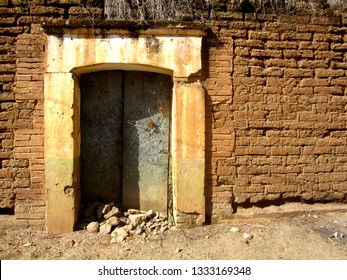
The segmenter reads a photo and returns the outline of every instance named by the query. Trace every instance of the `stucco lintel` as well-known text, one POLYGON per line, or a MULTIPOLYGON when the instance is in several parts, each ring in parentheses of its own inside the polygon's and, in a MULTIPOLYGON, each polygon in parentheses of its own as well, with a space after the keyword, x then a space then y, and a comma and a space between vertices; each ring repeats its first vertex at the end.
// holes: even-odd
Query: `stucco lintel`
POLYGON ((202 37, 179 35, 181 36, 155 35, 140 35, 137 37, 118 35, 112 35, 105 37, 91 38, 73 37, 66 35, 59 37, 52 35, 47 35, 47 48, 49 51, 46 58, 47 64, 46 72, 50 73, 69 72, 74 69, 100 65, 110 65, 116 66, 125 65, 141 65, 151 69, 161 69, 153 72, 171 71, 173 77, 188 77, 201 70, 201 59, 202 37))

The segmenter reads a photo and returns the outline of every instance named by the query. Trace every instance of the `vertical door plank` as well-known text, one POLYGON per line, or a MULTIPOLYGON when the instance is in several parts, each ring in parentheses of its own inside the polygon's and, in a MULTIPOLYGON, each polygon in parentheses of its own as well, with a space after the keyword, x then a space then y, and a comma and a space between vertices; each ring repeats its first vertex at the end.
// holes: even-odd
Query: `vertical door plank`
POLYGON ((143 210, 151 210, 166 212, 167 208, 168 171, 169 149, 169 136, 170 124, 171 76, 147 72, 135 72, 125 72, 124 89, 124 129, 123 133, 124 137, 123 141, 124 145, 123 162, 123 206, 125 209, 130 208, 137 208, 143 210))
POLYGON ((123 98, 122 71, 104 71, 92 73, 82 75, 80 80, 81 96, 81 168, 82 202, 101 201, 110 201, 121 202, 122 143, 123 109, 123 98))

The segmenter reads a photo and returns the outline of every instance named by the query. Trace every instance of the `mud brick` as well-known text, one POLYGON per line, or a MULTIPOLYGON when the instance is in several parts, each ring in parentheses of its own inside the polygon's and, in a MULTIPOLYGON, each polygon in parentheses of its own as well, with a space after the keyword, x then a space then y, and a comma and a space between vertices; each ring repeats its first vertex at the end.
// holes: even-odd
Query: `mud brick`
POLYGON ((268 67, 282 67, 295 68, 297 67, 297 63, 296 60, 292 59, 268 59, 264 61, 265 66, 268 67))
POLYGON ((292 59, 309 58, 314 58, 314 52, 310 50, 283 50, 283 54, 284 58, 288 59, 292 59))
POLYGON ((344 91, 342 87, 336 86, 331 86, 329 87, 315 87, 314 89, 314 93, 317 94, 326 94, 343 95, 344 93, 344 91))
MULTIPOLYGON (((21 34, 23 31, 24 30, 23 27, 4 27, 0 28, 0 35, 11 35, 9 36, 14 35, 21 34)), ((1 13, 1 8, 0 10, 0 15, 1 13)))
POLYGON ((254 57, 263 57, 278 58, 282 58, 282 51, 280 50, 268 50, 255 49, 251 50, 251 56, 254 57))
POLYGON ((341 70, 327 69, 315 69, 315 76, 320 78, 329 77, 344 77, 345 75, 345 70, 341 70))
POLYGON ((34 6, 30 7, 30 14, 33 15, 42 15, 59 16, 64 15, 64 11, 66 11, 62 8, 51 7, 37 6, 34 6))
POLYGON ((315 59, 323 60, 324 59, 329 59, 342 61, 343 59, 343 54, 342 52, 326 51, 315 51, 314 53, 315 59))
POLYGON ((266 48, 273 49, 296 49, 298 48, 298 44, 297 42, 283 41, 269 41, 267 42, 266 43, 266 48))
POLYGON ((303 33, 292 32, 288 33, 284 33, 281 35, 281 39, 285 41, 286 40, 291 40, 306 41, 310 41, 312 38, 312 33, 303 33))
POLYGON ((340 44, 336 43, 332 43, 331 45, 331 49, 334 51, 340 51, 344 52, 347 51, 347 43, 340 44))
POLYGON ((331 61, 331 68, 334 69, 342 69, 346 70, 347 68, 347 62, 341 62, 331 61))
POLYGON ((236 39, 234 42, 235 46, 238 47, 243 47, 256 48, 260 49, 264 48, 265 44, 265 42, 261 40, 255 40, 247 39, 249 40, 240 39, 236 39))
MULTIPOLYGON (((324 174, 318 174, 318 182, 320 183, 335 182, 339 183, 340 182, 346 182, 347 178, 347 173, 343 172, 338 173, 336 172, 332 172, 334 173, 324 174)), ((329 184, 330 186, 332 185, 330 184, 329 184)))
POLYGON ((343 77, 339 77, 341 78, 333 78, 330 80, 330 84, 334 86, 335 85, 347 86, 347 78, 343 77))
POLYGON ((317 87, 328 86, 330 84, 330 80, 326 78, 327 79, 317 78, 305 78, 300 80, 299 85, 301 87, 317 87))
MULTIPOLYGON (((3 17, 1 18, 0 19, 0 25, 4 26, 9 25, 7 26, 11 25, 14 25, 16 22, 16 18, 14 17, 3 17)), ((1 3, 0 1, 0 5, 1 7, 1 3)))
POLYGON ((47 4, 50 5, 79 5, 81 4, 81 0, 47 0, 47 4))
POLYGON ((315 50, 324 51, 328 51, 330 47, 330 45, 329 43, 321 42, 314 42, 309 41, 305 42, 300 42, 299 45, 299 50, 315 50))
POLYGON ((0 64, 0 73, 14 73, 16 68, 14 64, 0 64))
POLYGON ((295 22, 291 21, 289 22, 291 23, 283 23, 280 15, 279 21, 281 22, 267 22, 266 25, 266 30, 273 32, 278 32, 278 30, 285 31, 291 31, 295 32, 296 30, 296 26, 295 22))
POLYGON ((28 167, 29 165, 29 164, 28 160, 24 159, 10 159, 8 160, 3 160, 2 163, 3 167, 28 167))
POLYGON ((250 56, 250 48, 246 47, 236 47, 235 50, 235 54, 238 56, 248 56, 246 57, 250 56))
POLYGON ((237 38, 247 38, 247 30, 237 29, 231 29, 229 30, 224 30, 220 31, 219 35, 222 37, 231 37, 236 39, 237 38))
POLYGON ((316 33, 313 36, 313 41, 331 42, 342 42, 342 35, 336 34, 316 33))
POLYGON ((310 69, 285 69, 284 72, 284 76, 288 78, 289 77, 293 77, 297 78, 304 77, 313 77, 313 75, 314 71, 310 69))
POLYGON ((279 33, 277 33, 266 31, 249 31, 248 35, 249 39, 254 40, 279 40, 280 36, 279 33))
POLYGON ((271 76, 282 77, 284 72, 285 71, 281 68, 277 67, 269 67, 263 70, 262 75, 267 76, 271 76))
POLYGON ((96 18, 101 18, 103 14, 103 10, 100 8, 93 8, 75 7, 70 7, 68 11, 69 15, 74 16, 72 17, 83 18, 87 16, 85 15, 91 15, 96 18))
POLYGON ((328 68, 329 66, 327 61, 323 61, 317 60, 314 61, 310 60, 302 60, 298 62, 298 67, 301 68, 307 68, 311 69, 320 68, 328 68))
POLYGON ((305 24, 299 23, 297 26, 297 32, 305 32, 322 33, 328 33, 329 31, 329 26, 319 25, 305 24))

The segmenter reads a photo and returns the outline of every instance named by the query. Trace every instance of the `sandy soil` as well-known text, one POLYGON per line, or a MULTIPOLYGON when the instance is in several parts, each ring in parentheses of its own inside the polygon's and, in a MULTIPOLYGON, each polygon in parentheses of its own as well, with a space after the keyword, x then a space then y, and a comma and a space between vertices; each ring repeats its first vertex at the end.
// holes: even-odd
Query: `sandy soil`
POLYGON ((31 228, 13 227, 6 225, 0 225, 0 259, 74 259, 83 260, 87 259, 100 260, 111 259, 115 260, 152 259, 169 260, 176 259, 199 260, 218 259, 240 259, 244 260, 257 259, 267 260, 290 259, 300 260, 305 259, 321 259, 325 260, 336 259, 347 260, 347 211, 333 211, 314 214, 300 214, 279 218, 254 218, 242 219, 190 229, 171 229, 160 235, 146 239, 136 237, 121 243, 111 243, 111 236, 97 233, 89 233, 84 230, 78 231, 68 234, 51 234, 31 228), (251 240, 246 241, 243 233, 249 233, 254 236, 251 240), (234 233, 235 228, 241 230, 234 233))

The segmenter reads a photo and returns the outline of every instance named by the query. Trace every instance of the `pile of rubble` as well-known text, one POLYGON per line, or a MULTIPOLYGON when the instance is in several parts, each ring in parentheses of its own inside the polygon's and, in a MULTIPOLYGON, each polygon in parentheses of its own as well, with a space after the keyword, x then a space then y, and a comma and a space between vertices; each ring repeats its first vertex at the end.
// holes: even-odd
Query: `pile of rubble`
POLYGON ((92 202, 83 212, 84 217, 80 222, 80 227, 90 232, 99 232, 102 234, 111 234, 112 238, 112 243, 118 243, 133 237, 138 237, 145 238, 161 234, 170 228, 172 225, 168 223, 167 215, 163 213, 155 212, 152 210, 146 211, 146 212, 134 209, 130 209, 125 212, 121 212, 119 208, 112 202, 107 204, 98 202, 92 202))

